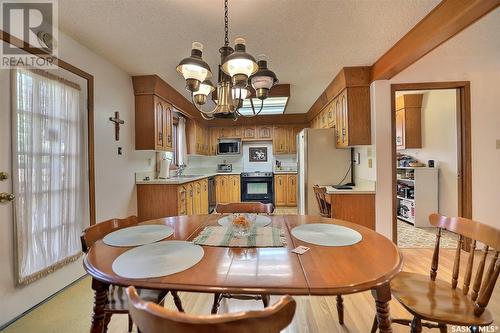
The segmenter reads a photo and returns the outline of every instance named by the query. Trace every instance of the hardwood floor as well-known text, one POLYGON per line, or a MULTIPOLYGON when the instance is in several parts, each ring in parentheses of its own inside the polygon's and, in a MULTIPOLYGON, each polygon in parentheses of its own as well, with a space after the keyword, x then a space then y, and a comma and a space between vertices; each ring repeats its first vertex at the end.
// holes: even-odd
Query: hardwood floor
MULTIPOLYGON (((344 296, 345 312, 345 326, 338 325, 335 297, 295 297, 298 303, 296 314, 292 324, 283 332, 292 333, 355 332, 363 333, 369 332, 375 311, 373 299, 370 292, 344 296)), ((47 332, 67 332, 70 326, 72 333, 83 333, 88 331, 92 306, 92 296, 89 278, 85 278, 48 301, 5 329, 4 333, 47 332)), ((402 249, 405 265, 405 270, 425 274, 429 273, 432 249, 402 249)), ((209 315, 213 295, 206 294, 180 293, 184 308, 191 313, 209 315)), ((230 300, 224 299, 221 304, 220 313, 262 308, 262 302, 230 300)), ((454 250, 445 249, 441 251, 440 266, 438 278, 450 281, 454 250)), ((109 333, 121 333, 126 331, 127 319, 125 315, 114 315, 109 326, 109 333)), ((488 308, 494 314, 500 315, 500 290, 497 286, 488 308)), ((391 313, 393 317, 402 318, 409 318, 409 314, 394 300, 391 303, 391 313)), ((395 333, 409 332, 409 328, 399 325, 392 325, 395 333)), ((165 306, 175 308, 172 300, 169 296, 165 306)), ((271 302, 275 302, 278 297, 272 296, 271 302)), ((423 332, 432 332, 424 327, 423 332)), ((467 256, 463 256, 464 265, 467 256)), ((496 325, 500 325, 497 317, 496 325)), ((450 327, 448 331, 453 332, 450 327)))

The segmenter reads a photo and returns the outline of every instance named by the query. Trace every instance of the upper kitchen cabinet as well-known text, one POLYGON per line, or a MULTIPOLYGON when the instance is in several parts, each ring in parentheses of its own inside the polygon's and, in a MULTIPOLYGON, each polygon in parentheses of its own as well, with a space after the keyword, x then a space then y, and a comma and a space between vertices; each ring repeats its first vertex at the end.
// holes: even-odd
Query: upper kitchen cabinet
POLYGON ((135 146, 137 150, 171 151, 173 149, 172 128, 172 120, 173 106, 161 98, 154 95, 136 95, 135 102, 135 146))
POLYGON ((371 144, 371 125, 370 102, 370 72, 368 67, 347 67, 342 69, 312 106, 310 111, 315 115, 310 124, 312 128, 335 128, 336 136, 336 146, 339 148, 346 148, 359 145, 367 145, 371 144))
POLYGON ((201 155, 209 155, 210 149, 210 132, 208 128, 204 126, 199 122, 194 120, 188 119, 186 125, 187 147, 188 154, 201 155))
POLYGON ((273 138, 273 127, 268 125, 257 126, 257 139, 262 140, 272 140, 273 138))
POLYGON ((256 126, 251 126, 251 125, 249 126, 243 126, 242 133, 242 140, 246 141, 247 140, 255 140, 257 137, 257 133, 256 126))
MULTIPOLYGON (((177 91, 156 75, 132 76, 135 99, 135 149, 140 150, 173 151, 173 115, 174 111, 184 114, 189 118, 196 119, 201 118, 198 112, 192 104, 177 91)), ((208 143, 205 151, 209 150, 208 143)))
POLYGON ((219 134, 219 138, 241 138, 242 136, 242 127, 240 126, 231 126, 229 127, 221 127, 220 130, 219 134))
POLYGON ((406 94, 397 97, 396 102, 395 118, 396 136, 396 146, 397 150, 415 148, 422 148, 421 119, 421 110, 423 94, 406 94))
POLYGON ((297 153, 297 136, 300 131, 305 127, 301 125, 291 125, 288 132, 288 153, 293 154, 297 153))
POLYGON ((274 126, 273 131, 273 150, 274 154, 288 154, 289 150, 288 146, 289 134, 289 130, 288 126, 284 125, 280 125, 282 126, 274 126))

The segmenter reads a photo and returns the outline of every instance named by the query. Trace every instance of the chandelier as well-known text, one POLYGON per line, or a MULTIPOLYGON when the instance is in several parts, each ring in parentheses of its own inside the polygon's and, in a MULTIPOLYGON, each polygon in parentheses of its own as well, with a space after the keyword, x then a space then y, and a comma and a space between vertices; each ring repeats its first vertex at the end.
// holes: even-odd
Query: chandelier
POLYGON ((236 120, 239 116, 252 117, 258 115, 263 109, 264 101, 269 95, 269 91, 278 81, 275 73, 268 69, 265 55, 258 56, 258 60, 246 52, 245 38, 236 38, 234 49, 229 46, 228 9, 228 0, 224 0, 224 26, 225 38, 224 45, 219 50, 222 58, 218 67, 218 82, 216 87, 211 83, 212 73, 210 67, 202 58, 203 45, 197 41, 192 43, 191 56, 184 59, 180 62, 176 69, 184 78, 186 82, 186 89, 190 92, 192 102, 204 119, 209 120, 216 118, 223 118, 236 120), (260 101, 260 107, 255 108, 252 98, 250 97, 251 115, 242 114, 239 110, 243 105, 243 101, 251 95, 250 86, 254 89, 255 95, 260 101), (207 101, 208 96, 212 94, 216 88, 216 99, 212 98, 215 105, 212 110, 204 110, 203 106, 207 101))

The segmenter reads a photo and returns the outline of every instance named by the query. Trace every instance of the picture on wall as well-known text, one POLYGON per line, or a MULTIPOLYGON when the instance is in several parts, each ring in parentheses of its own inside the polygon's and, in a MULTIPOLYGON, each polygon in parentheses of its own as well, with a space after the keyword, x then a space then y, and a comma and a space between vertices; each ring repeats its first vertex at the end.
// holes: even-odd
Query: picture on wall
POLYGON ((268 160, 268 154, 267 147, 249 147, 249 161, 252 162, 267 162, 268 160))

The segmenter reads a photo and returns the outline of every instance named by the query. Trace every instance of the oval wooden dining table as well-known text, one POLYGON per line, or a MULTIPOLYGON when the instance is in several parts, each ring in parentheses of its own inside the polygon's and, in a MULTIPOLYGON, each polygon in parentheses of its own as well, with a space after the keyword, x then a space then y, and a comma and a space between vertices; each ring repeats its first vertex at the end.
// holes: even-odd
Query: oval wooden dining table
MULTIPOLYGON (((83 262, 85 269, 92 277, 92 288, 95 293, 92 321, 90 332, 101 333, 103 328, 106 293, 110 284, 162 290, 170 290, 209 293, 220 293, 319 296, 353 294, 371 289, 376 305, 376 309, 380 332, 392 332, 389 308, 389 302, 391 298, 390 281, 402 269, 402 256, 395 244, 383 236, 365 227, 345 221, 314 216, 292 215, 270 216, 272 224, 283 229, 287 245, 283 247, 249 248, 236 248, 203 246, 204 258, 194 266, 182 272, 158 278, 132 279, 123 278, 113 272, 112 264, 115 259, 130 248, 108 246, 100 240, 94 244, 85 256, 83 262), (294 238, 290 233, 294 227, 308 223, 333 223, 354 229, 362 235, 362 240, 358 243, 350 246, 330 247, 309 244, 294 238), (300 245, 308 246, 310 250, 300 256, 290 251, 300 245)), ((175 232, 167 240, 192 240, 207 226, 216 224, 221 215, 193 215, 171 217, 143 222, 141 224, 162 224, 172 226, 175 232)))

